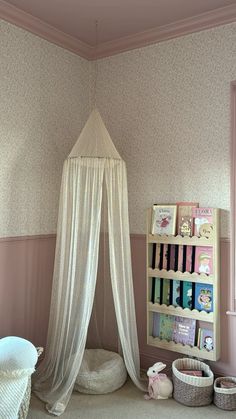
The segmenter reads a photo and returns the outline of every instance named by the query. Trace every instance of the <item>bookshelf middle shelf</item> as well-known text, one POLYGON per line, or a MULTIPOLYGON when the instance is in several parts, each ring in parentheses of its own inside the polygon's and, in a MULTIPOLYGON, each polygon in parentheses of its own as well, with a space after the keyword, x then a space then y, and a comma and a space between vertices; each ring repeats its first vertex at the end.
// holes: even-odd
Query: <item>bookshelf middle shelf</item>
POLYGON ((148 277, 156 277, 170 279, 175 279, 184 281, 199 282, 209 284, 214 284, 213 275, 200 274, 195 272, 193 273, 185 272, 183 273, 179 271, 168 270, 162 269, 161 270, 157 269, 148 268, 148 277))
POLYGON ((171 305, 167 306, 166 304, 161 304, 149 302, 148 305, 148 310, 151 312, 156 312, 165 314, 170 315, 183 317, 192 319, 199 320, 211 323, 214 321, 213 312, 199 311, 195 309, 191 310, 187 308, 177 307, 175 307, 171 305))

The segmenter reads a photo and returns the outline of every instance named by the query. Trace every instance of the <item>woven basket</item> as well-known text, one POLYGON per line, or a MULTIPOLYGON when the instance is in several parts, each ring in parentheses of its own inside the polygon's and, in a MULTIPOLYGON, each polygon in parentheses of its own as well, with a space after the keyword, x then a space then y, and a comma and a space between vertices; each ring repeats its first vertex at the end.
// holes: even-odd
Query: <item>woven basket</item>
POLYGON ((172 364, 173 379, 174 387, 174 391, 173 396, 175 400, 187 406, 203 406, 211 404, 213 399, 213 388, 214 376, 211 370, 208 365, 200 361, 193 359, 185 358, 175 360, 172 364), (179 370, 186 370, 184 369, 196 370, 200 370, 204 371, 204 377, 199 377, 187 375, 180 372, 179 370))
POLYGON ((214 387, 214 404, 219 408, 226 410, 236 410, 236 387, 234 388, 224 388, 218 387, 219 383, 223 380, 224 381, 232 381, 236 383, 236 378, 234 377, 220 377, 215 380, 214 387))

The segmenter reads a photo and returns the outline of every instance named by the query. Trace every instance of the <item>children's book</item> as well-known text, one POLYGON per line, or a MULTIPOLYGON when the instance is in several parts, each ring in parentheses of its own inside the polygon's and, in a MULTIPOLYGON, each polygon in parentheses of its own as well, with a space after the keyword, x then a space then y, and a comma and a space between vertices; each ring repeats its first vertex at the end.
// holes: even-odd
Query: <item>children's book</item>
POLYGON ((168 265, 167 269, 169 270, 177 271, 178 255, 178 245, 172 244, 169 245, 168 254, 168 265))
POLYGON ((179 245, 178 248, 178 271, 183 272, 183 253, 184 247, 183 245, 179 245))
POLYGON ((173 326, 175 317, 170 315, 168 315, 161 313, 160 316, 160 330, 159 335, 160 339, 167 339, 165 340, 170 341, 172 340, 173 330, 173 326))
POLYGON ((208 275, 213 273, 213 249, 212 247, 204 246, 196 246, 195 251, 195 262, 194 271, 200 273, 204 273, 208 275))
POLYGON ((159 337, 160 331, 160 314, 155 312, 153 314, 153 323, 152 336, 155 337, 159 337))
POLYGON ((194 308, 200 311, 204 310, 204 311, 208 312, 212 312, 213 310, 213 285, 209 284, 199 283, 195 283, 195 289, 194 308))
POLYGON ((155 278, 155 282, 154 299, 154 303, 156 303, 160 304, 161 302, 161 279, 157 277, 155 278))
POLYGON ((194 247, 190 245, 187 245, 186 250, 186 271, 190 273, 194 272, 193 271, 193 249, 194 247))
POLYGON ((194 234, 195 236, 199 236, 210 237, 213 233, 214 228, 213 223, 213 208, 203 207, 201 208, 193 208, 192 211, 192 216, 194 220, 194 234))
POLYGON ((162 293, 161 298, 161 304, 164 304, 169 305, 170 303, 170 279, 163 279, 162 293))
POLYGON ((182 283, 182 307, 192 309, 193 307, 193 284, 192 282, 184 281, 182 283))
POLYGON ((212 351, 214 348, 213 331, 214 330, 208 329, 201 329, 200 338, 200 349, 206 348, 205 349, 208 351, 212 351))
POLYGON ((161 245, 160 243, 156 243, 155 252, 155 267, 156 269, 160 269, 160 265, 161 251, 161 245))
POLYGON ((152 231, 151 229, 152 234, 169 235, 175 235, 176 229, 176 220, 177 206, 175 205, 159 205, 155 204, 154 206, 153 204, 152 226, 152 231))
POLYGON ((180 289, 181 289, 180 284, 180 280, 172 280, 171 285, 171 304, 176 307, 179 306, 181 306, 180 289))
POLYGON ((194 319, 180 317, 176 316, 175 319, 173 327, 173 331, 172 340, 177 343, 182 343, 183 345, 187 345, 194 346, 195 342, 196 324, 196 320, 194 319))
POLYGON ((166 270, 168 270, 169 260, 169 245, 167 244, 163 244, 163 255, 162 268, 166 270))
POLYGON ((181 235, 182 236, 192 236, 193 234, 193 224, 192 209, 199 206, 199 204, 194 202, 177 202, 177 234, 181 235))

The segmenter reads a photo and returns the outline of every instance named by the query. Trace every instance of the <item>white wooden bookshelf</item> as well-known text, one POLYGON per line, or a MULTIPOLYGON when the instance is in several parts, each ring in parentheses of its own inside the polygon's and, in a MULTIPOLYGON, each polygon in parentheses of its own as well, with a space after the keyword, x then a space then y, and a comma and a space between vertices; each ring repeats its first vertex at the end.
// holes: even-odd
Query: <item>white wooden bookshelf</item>
POLYGON ((149 208, 147 216, 147 233, 146 238, 147 260, 147 344, 167 350, 174 351, 190 356, 208 360, 215 361, 220 358, 220 300, 219 295, 220 269, 219 246, 219 209, 214 209, 213 216, 214 231, 211 238, 199 237, 195 236, 191 237, 156 235, 151 235, 152 208, 149 208), (210 275, 177 271, 161 269, 153 269, 150 265, 153 243, 200 246, 211 246, 213 250, 213 273, 210 275), (171 305, 152 303, 151 298, 152 277, 171 279, 196 283, 213 284, 213 312, 200 311, 193 309, 178 307, 171 305), (196 346, 192 347, 152 336, 153 320, 153 313, 156 312, 176 316, 191 318, 195 320, 212 324, 214 339, 214 348, 211 352, 204 349, 200 349, 196 346))

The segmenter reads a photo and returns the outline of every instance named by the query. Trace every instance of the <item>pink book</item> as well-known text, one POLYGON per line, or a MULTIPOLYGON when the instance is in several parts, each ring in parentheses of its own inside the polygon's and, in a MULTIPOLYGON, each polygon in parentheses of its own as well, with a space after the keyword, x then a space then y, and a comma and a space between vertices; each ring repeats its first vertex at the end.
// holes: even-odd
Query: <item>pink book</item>
POLYGON ((190 273, 192 272, 192 258, 193 246, 189 245, 187 245, 186 258, 186 271, 190 273))
POLYGON ((195 262, 194 271, 200 273, 204 273, 209 275, 213 273, 213 251, 212 247, 204 246, 196 246, 195 255, 195 262))
POLYGON ((179 245, 178 250, 178 271, 183 272, 183 245, 179 245))
POLYGON ((170 267, 169 265, 170 270, 175 270, 176 266, 176 259, 175 261, 176 255, 176 245, 172 244, 171 244, 169 249, 170 253, 169 257, 170 263, 169 262, 170 267))
POLYGON ((212 227, 213 229, 213 208, 206 207, 203 207, 199 208, 192 208, 192 216, 194 220, 194 235, 197 236, 203 235, 205 229, 206 231, 206 227, 212 227))
POLYGON ((163 263, 162 268, 166 270, 167 270, 168 262, 168 244, 164 244, 163 247, 163 263))

